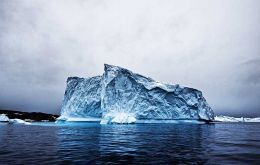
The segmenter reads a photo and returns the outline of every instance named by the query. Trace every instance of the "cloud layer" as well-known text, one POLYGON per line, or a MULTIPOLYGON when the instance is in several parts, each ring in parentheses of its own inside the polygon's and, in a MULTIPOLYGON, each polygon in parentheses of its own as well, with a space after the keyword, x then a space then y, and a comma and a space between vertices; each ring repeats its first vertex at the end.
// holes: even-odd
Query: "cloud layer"
POLYGON ((196 1, 148 0, 141 1, 133 0, 129 1, 109 0, 86 1, 82 0, 69 1, 63 0, 54 1, 50 0, 29 1, 2 0, 0 8, 0 108, 16 109, 27 111, 42 111, 54 113, 59 113, 65 87, 66 77, 71 76, 89 77, 103 73, 103 63, 122 66, 153 78, 158 81, 180 84, 196 88, 201 90, 209 103, 217 114, 223 114, 251 116, 260 115, 260 59, 260 1, 234 1, 230 0, 216 1, 196 1))

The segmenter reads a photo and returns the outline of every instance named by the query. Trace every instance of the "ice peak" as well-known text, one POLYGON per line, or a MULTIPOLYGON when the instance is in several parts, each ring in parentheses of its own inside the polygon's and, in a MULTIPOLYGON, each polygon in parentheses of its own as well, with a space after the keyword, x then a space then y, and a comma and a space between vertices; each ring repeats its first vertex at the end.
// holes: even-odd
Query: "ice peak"
POLYGON ((104 64, 104 68, 105 72, 107 70, 113 69, 111 70, 125 69, 119 66, 108 64, 104 64))
POLYGON ((115 74, 121 73, 126 74, 128 73, 133 74, 132 71, 129 70, 125 68, 118 66, 108 64, 104 64, 104 68, 105 74, 108 72, 115 74))

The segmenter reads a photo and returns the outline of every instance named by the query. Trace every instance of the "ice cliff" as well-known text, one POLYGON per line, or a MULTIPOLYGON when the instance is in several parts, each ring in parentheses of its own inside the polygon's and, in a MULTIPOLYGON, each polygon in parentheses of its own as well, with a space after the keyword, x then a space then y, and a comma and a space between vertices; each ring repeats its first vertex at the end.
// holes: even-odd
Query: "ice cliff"
POLYGON ((159 121, 168 120, 206 120, 210 121, 214 120, 214 113, 206 101, 201 92, 195 89, 176 85, 165 84, 157 82, 152 79, 132 72, 126 69, 119 67, 105 64, 104 73, 103 75, 90 78, 69 77, 67 81, 67 85, 62 106, 61 115, 60 119, 67 120, 71 118, 80 118, 92 120, 95 118, 99 118, 102 123, 132 123, 143 120, 155 120, 159 121))
POLYGON ((87 78, 69 77, 67 80, 67 85, 65 93, 61 111, 61 116, 65 117, 66 118, 82 118, 93 117, 100 118, 102 117, 101 104, 101 95, 100 97, 101 91, 101 81, 102 77, 100 76, 95 76, 97 77, 87 78))

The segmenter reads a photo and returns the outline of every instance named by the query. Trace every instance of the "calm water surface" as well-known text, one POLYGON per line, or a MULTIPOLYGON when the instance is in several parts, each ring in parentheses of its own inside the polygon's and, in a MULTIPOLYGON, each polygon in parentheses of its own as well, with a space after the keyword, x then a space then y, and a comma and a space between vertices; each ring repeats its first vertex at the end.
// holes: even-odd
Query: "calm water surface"
POLYGON ((94 123, 68 123, 64 124, 44 123, 37 123, 32 125, 0 124, 0 165, 9 164, 179 164, 260 164, 260 123, 234 123, 202 124, 147 124, 125 125, 101 125, 94 123))

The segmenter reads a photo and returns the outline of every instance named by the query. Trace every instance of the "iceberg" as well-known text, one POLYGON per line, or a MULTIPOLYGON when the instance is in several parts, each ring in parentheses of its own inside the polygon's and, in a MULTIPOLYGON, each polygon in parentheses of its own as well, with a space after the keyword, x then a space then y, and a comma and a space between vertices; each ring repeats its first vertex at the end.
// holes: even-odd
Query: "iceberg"
POLYGON ((13 124, 25 124, 27 125, 32 124, 21 119, 10 119, 4 114, 0 114, 0 122, 7 122, 13 124))
POLYGON ((260 122, 260 117, 255 117, 257 118, 245 118, 245 122, 260 122))
POLYGON ((14 124, 22 124, 28 125, 32 124, 21 119, 11 119, 10 118, 9 123, 14 124))
POLYGON ((195 120, 214 121, 214 112, 208 104, 203 96, 201 91, 192 88, 186 87, 176 84, 175 85, 160 83, 148 77, 143 76, 121 67, 105 64, 104 67, 104 72, 102 76, 97 76, 89 78, 69 77, 67 80, 67 84, 62 105, 61 114, 58 120, 70 121, 83 120, 93 121, 99 119, 101 124, 119 123, 122 124, 139 123, 143 120, 145 124, 147 120, 151 120, 161 122, 172 120, 181 120, 185 121, 190 120, 194 121, 195 120))
POLYGON ((0 114, 0 122, 9 122, 9 118, 4 114, 0 114))

